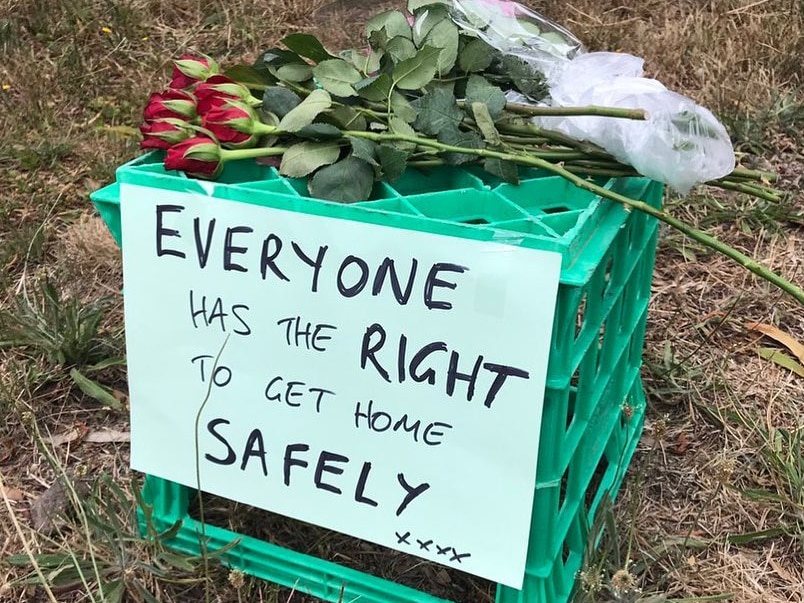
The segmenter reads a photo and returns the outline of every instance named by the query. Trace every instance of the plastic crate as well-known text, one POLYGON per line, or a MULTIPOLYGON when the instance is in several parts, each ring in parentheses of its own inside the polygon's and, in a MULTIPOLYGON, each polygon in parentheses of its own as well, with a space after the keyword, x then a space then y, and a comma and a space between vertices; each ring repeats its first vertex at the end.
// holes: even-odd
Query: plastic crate
MULTIPOLYGON (((228 164, 216 184, 195 180, 163 169, 160 154, 152 152, 118 168, 116 180, 158 189, 176 190, 307 213, 480 240, 494 240, 562 253, 562 265, 547 377, 526 573, 522 591, 498 584, 496 603, 565 603, 570 597, 589 542, 589 529, 604 497, 615 498, 642 430, 645 402, 639 373, 658 229, 655 220, 640 212, 632 212, 546 173, 528 169, 519 187, 506 184, 476 168, 439 168, 426 172, 408 170, 395 184, 377 183, 369 201, 351 204, 339 204, 307 198, 306 181, 281 178, 274 168, 247 161, 228 164)), ((205 550, 214 550, 238 542, 221 557, 229 566, 329 601, 358 600, 368 603, 443 603, 443 599, 321 559, 200 522, 188 515, 193 489, 147 475, 142 496, 148 508, 141 511, 141 528, 149 524, 161 531, 177 525, 170 545, 197 555, 205 538, 205 550)), ((597 184, 659 207, 663 185, 644 178, 599 179, 597 184)), ((118 183, 91 196, 119 244, 121 240, 118 183)))

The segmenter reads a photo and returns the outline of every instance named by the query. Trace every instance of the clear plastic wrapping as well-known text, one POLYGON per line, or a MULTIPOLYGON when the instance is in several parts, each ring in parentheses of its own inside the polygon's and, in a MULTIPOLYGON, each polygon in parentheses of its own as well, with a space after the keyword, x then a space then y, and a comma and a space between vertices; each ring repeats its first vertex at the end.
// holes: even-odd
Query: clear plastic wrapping
MULTIPOLYGON (((599 106, 644 109, 648 115, 645 121, 595 116, 534 118, 534 122, 542 127, 599 145, 620 161, 632 166, 646 176, 666 183, 685 195, 694 184, 722 177, 730 173, 735 165, 733 148, 727 131, 711 112, 685 97, 669 90, 657 80, 643 77, 643 59, 624 53, 597 52, 589 53, 572 33, 521 4, 507 0, 452 0, 452 20, 464 31, 480 37, 503 55, 513 55, 526 62, 545 76, 550 96, 542 101, 545 105, 563 107, 599 106)), ((539 100, 516 96, 508 99, 534 104, 539 100)))

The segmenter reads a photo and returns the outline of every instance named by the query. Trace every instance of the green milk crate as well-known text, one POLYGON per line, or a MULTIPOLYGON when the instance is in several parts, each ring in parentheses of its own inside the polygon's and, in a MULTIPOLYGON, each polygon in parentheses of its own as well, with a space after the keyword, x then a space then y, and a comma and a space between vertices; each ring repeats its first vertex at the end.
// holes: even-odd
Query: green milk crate
MULTIPOLYGON (((524 169, 520 186, 509 185, 474 167, 447 167, 424 171, 410 169, 395 183, 377 183, 368 202, 338 204, 309 198, 305 180, 283 179, 274 168, 246 160, 227 165, 220 179, 213 184, 163 170, 161 153, 147 154, 117 169, 117 182, 93 194, 92 199, 118 243, 122 245, 118 183, 185 192, 292 211, 485 241, 496 241, 561 253, 562 265, 548 369, 526 570, 522 591, 498 584, 495 603, 565 603, 572 595, 603 498, 614 500, 642 431, 645 401, 639 374, 658 230, 657 221, 640 212, 632 212, 545 172, 524 169)), ((141 528, 165 530, 178 525, 169 545, 194 555, 236 544, 220 557, 228 566, 331 602, 360 600, 365 603, 446 603, 444 599, 322 559, 195 520, 188 512, 197 493, 193 489, 150 475, 145 478, 143 493, 146 508, 140 510, 141 528)), ((597 179, 601 186, 660 207, 663 185, 644 178, 597 179)))

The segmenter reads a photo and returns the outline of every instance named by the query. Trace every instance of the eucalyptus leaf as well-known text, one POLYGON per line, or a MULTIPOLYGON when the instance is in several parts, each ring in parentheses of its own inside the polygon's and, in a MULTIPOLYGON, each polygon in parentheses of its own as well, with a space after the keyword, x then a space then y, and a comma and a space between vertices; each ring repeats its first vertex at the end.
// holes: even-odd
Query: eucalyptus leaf
POLYGON ((309 96, 303 100, 300 104, 286 114, 281 120, 279 124, 279 129, 288 132, 294 132, 312 123, 318 115, 331 107, 332 103, 329 93, 324 90, 318 89, 311 92, 309 96))
POLYGON ((278 67, 275 71, 276 76, 280 79, 285 81, 297 83, 308 81, 313 77, 312 67, 307 64, 292 63, 278 67))
POLYGON ((439 132, 446 129, 457 130, 464 117, 463 111, 458 107, 455 97, 447 90, 439 86, 430 90, 417 101, 418 107, 418 115, 413 127, 417 130, 432 136, 437 136, 439 132))
POLYGON ((518 169, 516 164, 509 161, 504 161, 497 158, 487 158, 483 164, 484 169, 488 172, 511 184, 518 185, 519 183, 518 169))
POLYGON ((267 87, 264 92, 262 109, 270 112, 281 118, 282 118, 291 110, 301 103, 301 98, 295 93, 284 87, 277 86, 267 87))
POLYGON ((302 142, 290 146, 283 155, 279 170, 281 175, 293 178, 298 178, 306 176, 320 167, 334 163, 338 159, 340 152, 340 146, 335 142, 302 142))
POLYGON ((388 56, 390 56, 394 63, 398 63, 416 56, 417 49, 413 42, 408 38, 398 36, 388 41, 385 47, 385 51, 388 56))
POLYGON ((320 62, 312 70, 313 75, 321 86, 333 95, 341 97, 348 97, 358 95, 353 85, 363 79, 360 72, 353 66, 346 61, 341 59, 331 59, 320 62))
POLYGON ((425 46, 419 50, 415 56, 399 63, 393 68, 392 78, 394 82, 394 86, 404 90, 416 90, 425 87, 435 76, 438 66, 438 57, 441 52, 441 49, 429 46, 425 46))
POLYGON ((399 11, 394 10, 390 10, 379 13, 368 20, 365 27, 366 37, 370 37, 373 32, 377 31, 384 30, 388 39, 393 39, 394 37, 401 36, 412 39, 412 32, 406 16, 399 11))
MULTIPOLYGON (((469 149, 481 149, 486 146, 483 140, 475 131, 445 130, 438 133, 437 140, 442 143, 453 146, 469 149)), ((453 152, 449 152, 441 155, 444 160, 449 164, 454 165, 458 165, 470 162, 477 161, 478 157, 470 154, 453 152)))
POLYGON ((348 203, 366 200, 370 197, 374 182, 374 170, 366 161, 350 156, 331 165, 319 169, 309 181, 308 188, 311 195, 315 198, 348 203))
POLYGON ((506 104, 506 98, 504 93, 500 88, 489 83, 483 76, 473 74, 468 79, 466 90, 466 103, 471 105, 475 103, 483 103, 487 108, 492 120, 496 120, 502 112, 506 104))
POLYGON ((334 58, 326 49, 320 41, 313 35, 301 33, 293 33, 282 39, 281 42, 290 49, 299 55, 311 59, 317 63, 334 58))
POLYGON ((385 102, 392 87, 392 80, 388 74, 382 74, 364 79, 354 85, 355 89, 360 97, 372 102, 385 102))
POLYGON ((398 179, 406 169, 409 152, 398 146, 390 144, 380 144, 377 148, 376 152, 381 165, 385 181, 392 182, 398 179))
POLYGON ((475 102, 471 104, 471 109, 476 123, 481 132, 484 139, 490 146, 500 146, 502 142, 500 135, 495 126, 494 121, 490 114, 487 106, 481 102, 475 102))
POLYGON ((481 38, 476 38, 469 41, 461 50, 458 57, 458 66, 462 71, 467 73, 483 71, 489 67, 494 59, 495 55, 494 49, 481 38))
POLYGON ((268 72, 261 70, 249 65, 239 64, 241 65, 235 65, 227 69, 224 73, 225 76, 242 84, 249 88, 262 88, 273 83, 273 80, 268 72))

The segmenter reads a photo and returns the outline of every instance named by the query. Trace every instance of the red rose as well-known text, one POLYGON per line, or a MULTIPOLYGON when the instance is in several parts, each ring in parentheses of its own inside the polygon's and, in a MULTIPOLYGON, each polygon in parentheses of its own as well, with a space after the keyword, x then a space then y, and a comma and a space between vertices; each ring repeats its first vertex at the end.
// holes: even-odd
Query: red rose
POLYGON ((247 87, 223 75, 213 75, 206 80, 197 84, 193 89, 193 93, 199 101, 203 100, 208 95, 213 95, 224 96, 237 99, 246 100, 251 97, 251 93, 247 87))
POLYGON ((219 71, 217 64, 210 57, 198 57, 190 55, 184 55, 178 60, 174 61, 174 68, 170 88, 177 89, 183 89, 205 80, 219 71))
POLYGON ((193 118, 196 114, 196 102, 195 97, 188 93, 180 90, 169 89, 158 93, 151 93, 143 114, 145 121, 152 121, 157 119, 174 118, 193 118))
POLYGON ((202 117, 214 109, 222 107, 226 105, 230 101, 239 99, 224 94, 216 93, 209 93, 199 100, 196 109, 198 115, 202 117))
POLYGON ((247 104, 239 100, 225 99, 222 105, 212 106, 202 115, 202 127, 212 133, 221 143, 229 147, 240 148, 255 145, 257 137, 256 133, 258 117, 252 108, 247 104))
POLYGON ((140 142, 140 148, 148 148, 169 149, 172 145, 192 137, 192 131, 188 126, 187 122, 180 119, 167 118, 143 122, 140 126, 140 131, 144 139, 140 142))
POLYGON ((164 162, 165 168, 169 170, 181 170, 189 175, 201 178, 213 178, 217 176, 222 168, 221 149, 216 141, 206 136, 195 136, 174 145, 167 150, 164 162))

